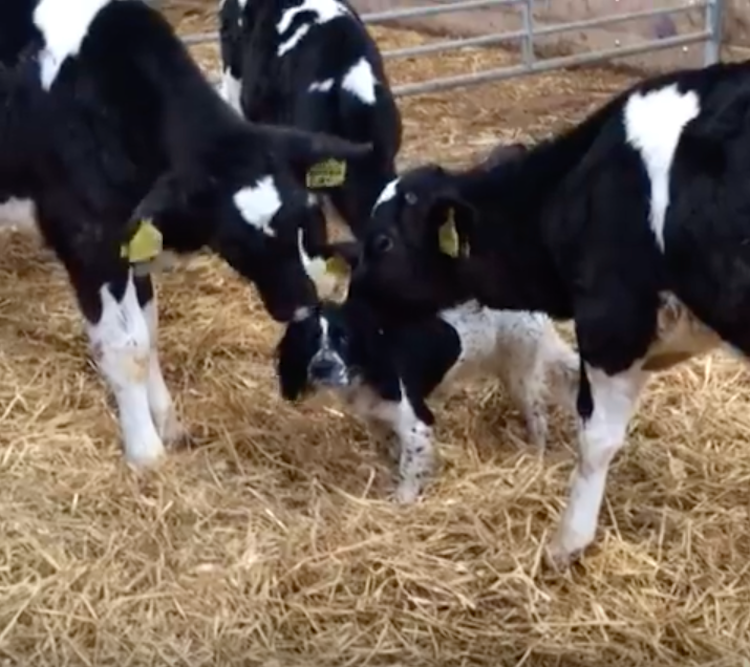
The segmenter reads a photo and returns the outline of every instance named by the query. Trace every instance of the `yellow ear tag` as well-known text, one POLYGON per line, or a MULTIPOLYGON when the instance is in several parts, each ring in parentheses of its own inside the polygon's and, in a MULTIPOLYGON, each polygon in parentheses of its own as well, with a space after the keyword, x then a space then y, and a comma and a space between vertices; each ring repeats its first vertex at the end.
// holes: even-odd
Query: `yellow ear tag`
POLYGON ((307 174, 306 183, 307 187, 311 189, 336 187, 342 185, 346 181, 347 164, 345 161, 341 161, 331 159, 320 162, 311 167, 307 174))
POLYGON ((455 225, 454 211, 450 208, 448 215, 448 220, 439 228, 439 243, 440 249, 443 253, 455 258, 459 256, 459 240, 455 225))
POLYGON ((163 247, 163 237, 161 232, 148 220, 142 220, 137 231, 128 244, 123 245, 121 249, 121 257, 128 259, 129 262, 133 264, 152 261, 162 253, 163 247))

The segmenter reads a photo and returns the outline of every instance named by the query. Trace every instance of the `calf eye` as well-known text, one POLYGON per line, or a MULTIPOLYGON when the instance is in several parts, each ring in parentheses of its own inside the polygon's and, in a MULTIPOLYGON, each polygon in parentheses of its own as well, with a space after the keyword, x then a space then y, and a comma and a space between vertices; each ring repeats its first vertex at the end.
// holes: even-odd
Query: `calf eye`
POLYGON ((412 192, 407 192, 405 195, 405 200, 407 204, 412 205, 416 204, 417 202, 417 195, 412 192))
POLYGON ((390 251, 393 246, 393 242, 391 238, 386 235, 378 235, 374 240, 372 245, 373 249, 376 254, 384 254, 390 251))

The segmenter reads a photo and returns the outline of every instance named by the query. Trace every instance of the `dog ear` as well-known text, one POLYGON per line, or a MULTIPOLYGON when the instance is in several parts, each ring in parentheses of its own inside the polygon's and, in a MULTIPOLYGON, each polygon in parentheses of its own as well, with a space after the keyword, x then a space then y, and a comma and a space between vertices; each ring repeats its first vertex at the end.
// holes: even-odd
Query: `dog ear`
POLYGON ((276 366, 280 392, 284 400, 295 401, 302 397, 308 387, 307 370, 308 364, 312 355, 308 342, 310 338, 306 333, 305 328, 311 325, 306 320, 290 322, 287 327, 277 347, 276 356, 276 366))

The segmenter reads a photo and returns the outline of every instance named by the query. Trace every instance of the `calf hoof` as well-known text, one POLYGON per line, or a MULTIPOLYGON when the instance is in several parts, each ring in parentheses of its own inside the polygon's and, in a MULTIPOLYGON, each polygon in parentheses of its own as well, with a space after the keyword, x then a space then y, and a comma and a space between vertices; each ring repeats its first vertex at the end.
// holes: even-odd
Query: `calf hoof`
POLYGON ((172 409, 162 416, 155 419, 157 430, 162 440, 168 449, 173 450, 188 447, 192 439, 188 430, 177 417, 176 411, 172 409))
POLYGON ((125 453, 125 459, 129 466, 137 470, 152 469, 157 468, 167 454, 164 445, 159 437, 154 434, 153 438, 150 438, 146 441, 142 441, 132 445, 126 446, 125 453))
POLYGON ((563 572, 569 569, 573 565, 580 560, 584 550, 583 548, 570 548, 565 546, 559 539, 556 538, 551 541, 546 550, 546 562, 549 567, 558 572, 563 572))

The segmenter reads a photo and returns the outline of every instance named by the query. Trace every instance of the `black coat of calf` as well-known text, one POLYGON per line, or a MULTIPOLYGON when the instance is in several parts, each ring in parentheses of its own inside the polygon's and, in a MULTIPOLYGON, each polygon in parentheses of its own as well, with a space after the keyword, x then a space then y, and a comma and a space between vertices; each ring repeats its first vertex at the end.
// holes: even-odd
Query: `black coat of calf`
POLYGON ((624 441, 627 426, 648 374, 724 343, 747 356, 750 352, 750 153, 750 64, 741 63, 677 72, 650 79, 628 89, 574 128, 494 167, 451 173, 435 165, 418 168, 388 186, 374 212, 372 236, 367 239, 357 283, 377 297, 382 308, 409 310, 442 307, 469 295, 494 308, 527 309, 574 321, 583 365, 578 407, 582 422, 579 464, 565 515, 551 552, 556 563, 567 563, 593 541, 609 463, 624 441))
POLYGON ((33 200, 41 231, 67 269, 86 323, 94 354, 116 398, 127 459, 136 464, 148 464, 162 456, 163 442, 177 440, 182 434, 156 355, 157 313, 149 275, 136 276, 122 247, 136 229, 128 224, 150 217, 162 234, 164 248, 187 253, 208 246, 257 287, 268 310, 279 321, 302 315, 317 303, 315 288, 302 267, 298 246, 299 233, 318 223, 304 181, 308 168, 323 159, 368 157, 369 149, 333 137, 249 124, 231 110, 208 82, 162 15, 141 1, 127 0, 72 3, 67 0, 12 1, 0 10, 0 44, 9 44, 3 12, 25 7, 25 35, 3 54, 11 68, 2 72, 0 93, 7 102, 0 110, 0 192, 33 200))
POLYGON ((220 9, 221 48, 224 71, 223 90, 226 99, 252 121, 292 126, 311 131, 324 132, 353 141, 372 144, 373 152, 369 158, 350 166, 346 182, 326 195, 355 235, 366 220, 380 191, 395 175, 394 161, 400 147, 402 128, 400 114, 387 79, 378 47, 352 6, 344 0, 225 0, 220 9))
POLYGON ((524 417, 531 442, 541 448, 545 447, 547 431, 546 402, 549 393, 572 411, 575 405, 578 357, 562 340, 546 315, 491 310, 470 302, 403 326, 384 327, 366 301, 350 298, 342 304, 324 303, 317 315, 289 324, 278 348, 278 373, 282 395, 291 401, 330 389, 381 436, 397 435, 399 480, 396 496, 402 503, 415 500, 430 477, 435 459, 431 433, 435 419, 425 400, 448 386, 480 375, 501 378, 524 417))

